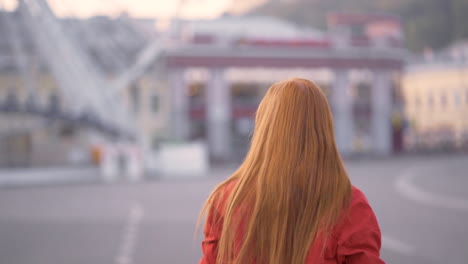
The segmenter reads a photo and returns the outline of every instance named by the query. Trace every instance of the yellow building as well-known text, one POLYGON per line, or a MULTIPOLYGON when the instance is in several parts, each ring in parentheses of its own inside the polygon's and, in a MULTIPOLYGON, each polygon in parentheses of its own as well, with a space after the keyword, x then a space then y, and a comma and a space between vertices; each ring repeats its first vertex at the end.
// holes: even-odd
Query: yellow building
POLYGON ((431 148, 450 147, 459 148, 468 146, 468 63, 458 60, 450 60, 452 61, 437 62, 433 61, 428 63, 408 66, 402 84, 406 107, 405 112, 409 122, 409 128, 406 139, 406 143, 408 147, 418 148, 431 148))

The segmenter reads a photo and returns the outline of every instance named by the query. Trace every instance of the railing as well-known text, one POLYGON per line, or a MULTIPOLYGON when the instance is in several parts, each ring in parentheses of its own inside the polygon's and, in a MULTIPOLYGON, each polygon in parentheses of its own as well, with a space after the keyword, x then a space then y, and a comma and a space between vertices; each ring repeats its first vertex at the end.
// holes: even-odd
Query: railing
POLYGON ((112 138, 125 137, 129 138, 132 135, 125 135, 116 127, 104 120, 99 119, 94 115, 86 111, 76 114, 64 111, 58 106, 55 107, 50 105, 46 106, 40 106, 30 102, 22 103, 22 104, 14 100, 6 100, 0 103, 0 113, 17 114, 32 116, 58 121, 70 123, 78 125, 81 127, 91 128, 97 130, 106 135, 112 138))
POLYGON ((60 88, 67 99, 74 104, 70 106, 73 115, 79 115, 84 112, 91 113, 97 120, 102 120, 126 134, 137 135, 134 123, 135 118, 131 118, 130 113, 122 105, 122 101, 112 90, 112 86, 104 76, 100 75, 100 71, 85 52, 64 33, 64 30, 53 13, 45 0, 19 0, 19 4, 18 8, 21 18, 28 29, 31 35, 35 45, 45 60, 46 64, 58 83, 60 88))

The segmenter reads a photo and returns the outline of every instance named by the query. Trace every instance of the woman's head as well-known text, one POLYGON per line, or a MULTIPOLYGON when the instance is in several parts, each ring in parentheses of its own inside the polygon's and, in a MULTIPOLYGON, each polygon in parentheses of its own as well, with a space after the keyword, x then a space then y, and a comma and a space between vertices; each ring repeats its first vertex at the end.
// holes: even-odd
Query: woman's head
POLYGON ((250 263, 254 258, 259 263, 273 264, 294 263, 304 263, 309 248, 318 234, 325 238, 348 203, 351 190, 350 183, 337 150, 334 138, 332 115, 325 96, 319 87, 312 82, 304 79, 294 78, 273 84, 260 104, 255 119, 255 127, 250 149, 242 165, 228 180, 218 186, 211 195, 205 205, 205 211, 221 210, 223 215, 222 221, 223 227, 221 238, 218 245, 219 250, 218 259, 219 263, 250 263), (221 208, 216 208, 220 197, 227 197, 221 208), (230 192, 226 193, 227 184, 234 186, 230 192), (237 239, 239 232, 242 232, 242 239, 237 239))
POLYGON ((295 166, 301 164, 303 160, 310 160, 323 157, 336 158, 337 154, 334 137, 332 115, 325 96, 319 87, 311 81, 305 79, 293 78, 273 84, 268 91, 259 106, 255 121, 255 128, 248 159, 261 158, 268 160, 277 158, 289 166, 295 166))

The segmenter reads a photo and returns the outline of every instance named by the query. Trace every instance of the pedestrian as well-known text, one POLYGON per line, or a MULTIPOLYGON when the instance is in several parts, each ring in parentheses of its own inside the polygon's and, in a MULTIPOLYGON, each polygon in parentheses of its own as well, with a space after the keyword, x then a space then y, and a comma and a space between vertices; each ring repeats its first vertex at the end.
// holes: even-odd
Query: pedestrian
POLYGON ((202 245, 203 255, 199 264, 229 263, 236 264, 332 264, 380 264, 385 263, 380 259, 381 235, 376 217, 363 193, 351 184, 335 143, 332 114, 324 94, 318 86, 309 80, 294 78, 272 84, 259 106, 255 119, 255 125, 250 149, 243 163, 234 174, 216 187, 207 200, 200 216, 206 215, 202 245))

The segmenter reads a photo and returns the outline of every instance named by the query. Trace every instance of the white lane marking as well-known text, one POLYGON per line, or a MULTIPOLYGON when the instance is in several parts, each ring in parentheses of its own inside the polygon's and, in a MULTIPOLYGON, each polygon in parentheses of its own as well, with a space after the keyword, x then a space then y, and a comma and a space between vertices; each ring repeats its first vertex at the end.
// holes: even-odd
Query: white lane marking
POLYGON ((390 251, 398 253, 402 255, 409 256, 413 256, 415 251, 414 247, 406 243, 396 239, 383 235, 382 238, 382 248, 390 251))
POLYGON ((140 203, 135 203, 131 206, 128 217, 127 222, 123 231, 122 239, 121 241, 119 250, 114 262, 116 264, 133 264, 133 257, 138 237, 138 233, 140 224, 144 216, 144 210, 140 203))
POLYGON ((415 172, 415 168, 411 168, 406 171, 398 177, 395 184, 396 190, 399 194, 411 200, 432 206, 462 211, 468 211, 468 200, 434 193, 424 190, 418 187, 413 183, 413 179, 418 176, 415 172))

